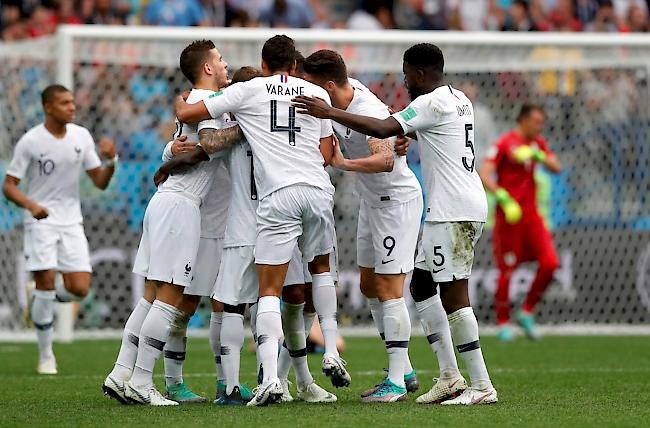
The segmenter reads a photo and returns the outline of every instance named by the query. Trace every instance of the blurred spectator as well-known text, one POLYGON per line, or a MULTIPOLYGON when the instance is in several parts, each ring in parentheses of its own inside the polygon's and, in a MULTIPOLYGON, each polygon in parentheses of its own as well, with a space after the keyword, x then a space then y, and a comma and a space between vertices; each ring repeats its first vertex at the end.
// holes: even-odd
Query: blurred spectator
POLYGON ((393 19, 391 11, 385 1, 379 0, 363 0, 361 4, 361 8, 352 13, 347 22, 347 28, 355 30, 379 30, 393 28, 393 19))
POLYGON ((530 14, 528 3, 524 0, 514 0, 506 16, 501 29, 503 31, 533 31, 537 30, 530 14))
POLYGON ((226 10, 226 0, 202 0, 201 3, 205 13, 204 22, 205 20, 206 25, 213 27, 222 27, 226 26, 226 10))
POLYGON ((648 13, 648 3, 644 0, 612 0, 613 5, 614 9, 614 13, 619 17, 629 17, 630 11, 633 7, 640 8, 644 13, 648 13))
POLYGON ((395 20, 398 24, 398 28, 418 30, 445 30, 449 28, 450 4, 450 0, 399 0, 395 6, 395 20))
POLYGON ((204 10, 197 0, 185 0, 181 1, 173 0, 150 0, 144 12, 144 23, 148 25, 171 26, 194 26, 205 25, 204 21, 205 17, 204 10))
POLYGON ((616 15, 611 0, 603 0, 600 4, 594 19, 586 28, 587 31, 602 32, 627 32, 629 30, 621 18, 616 15))
POLYGON ((28 21, 26 29, 28 36, 33 38, 51 34, 54 33, 56 26, 56 19, 52 10, 40 5, 34 8, 28 21))
POLYGON ((548 20, 552 30, 555 31, 581 31, 582 27, 582 23, 575 17, 574 11, 573 0, 559 0, 555 8, 548 13, 548 20))
POLYGON ((487 29, 488 11, 490 4, 490 0, 451 0, 449 4, 455 24, 452 28, 465 31, 481 31, 487 29))
POLYGON ((55 24, 81 24, 82 22, 81 18, 76 14, 75 9, 75 4, 74 0, 59 0, 58 9, 57 7, 55 18, 55 24))
POLYGON ((649 28, 648 15, 647 11, 636 5, 634 5, 629 8, 628 13, 628 20, 629 30, 632 32, 648 32, 649 28))
POLYGON ((122 25, 126 24, 126 17, 130 9, 128 3, 109 0, 81 0, 81 13, 82 19, 85 23, 90 24, 117 25, 122 25))
POLYGON ((270 27, 279 28, 306 28, 311 27, 314 18, 312 9, 306 0, 272 0, 269 5, 262 10, 259 18, 260 22, 270 27))

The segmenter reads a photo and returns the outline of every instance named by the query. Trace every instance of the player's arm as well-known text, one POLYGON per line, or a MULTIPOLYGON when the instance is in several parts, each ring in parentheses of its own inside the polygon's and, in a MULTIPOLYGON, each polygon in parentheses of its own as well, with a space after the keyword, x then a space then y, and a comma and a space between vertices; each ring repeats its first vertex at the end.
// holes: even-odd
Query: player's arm
MULTIPOLYGON (((104 166, 95 167, 86 170, 86 172, 95 186, 103 191, 107 188, 114 173, 118 157, 116 148, 114 143, 111 139, 103 138, 99 144, 99 151, 102 158, 108 161, 104 166)), ((92 162, 96 156, 94 150, 89 150, 90 158, 89 162, 92 162)))
POLYGON ((515 224, 519 222, 522 216, 522 210, 518 202, 509 194, 507 190, 499 186, 497 182, 494 178, 496 171, 496 163, 494 159, 486 159, 483 163, 479 170, 479 175, 485 189, 490 192, 493 193, 497 202, 503 211, 505 216, 506 222, 510 224, 515 224))
POLYGON ((314 117, 333 120, 347 127, 366 135, 378 138, 386 138, 403 134, 404 131, 398 121, 391 116, 385 119, 378 119, 373 117, 357 115, 330 106, 327 102, 320 98, 316 97, 299 96, 292 100, 294 106, 298 109, 297 112, 301 114, 307 114, 314 117))
POLYGON ((48 210, 35 202, 30 200, 18 187, 21 180, 8 174, 7 173, 3 185, 3 193, 6 198, 18 206, 29 211, 34 218, 39 220, 48 217, 48 210))
POLYGON ((199 142, 205 153, 212 154, 229 148, 243 140, 245 137, 239 125, 235 125, 227 128, 218 129, 210 128, 204 128, 199 131, 199 142))
POLYGON ((368 143, 370 149, 371 155, 365 158, 353 159, 345 159, 340 149, 338 140, 335 149, 335 155, 332 161, 332 165, 342 170, 366 173, 372 173, 389 172, 393 170, 394 162, 394 149, 391 139, 378 139, 370 136, 368 143))
POLYGON ((188 104, 182 96, 177 96, 175 102, 175 114, 179 121, 183 123, 197 123, 203 120, 206 120, 212 118, 203 100, 193 104, 188 104))
POLYGON ((331 165, 335 149, 334 146, 339 143, 334 135, 329 135, 331 136, 321 138, 319 148, 324 160, 324 167, 331 165))
POLYGON ((189 167, 193 166, 203 161, 209 160, 210 158, 201 145, 197 145, 192 151, 181 153, 175 156, 163 164, 154 175, 154 183, 157 187, 164 182, 170 174, 178 173, 189 167))
POLYGON ((561 164, 558 157, 554 154, 550 152, 541 163, 546 169, 555 174, 557 174, 561 172, 561 164))

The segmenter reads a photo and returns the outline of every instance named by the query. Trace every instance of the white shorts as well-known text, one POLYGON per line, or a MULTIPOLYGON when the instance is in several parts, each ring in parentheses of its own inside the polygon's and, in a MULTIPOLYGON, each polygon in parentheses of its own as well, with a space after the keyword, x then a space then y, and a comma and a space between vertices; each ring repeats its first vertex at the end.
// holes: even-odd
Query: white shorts
POLYGON ((213 298, 218 301, 232 306, 248 303, 254 303, 258 300, 259 286, 255 263, 253 246, 241 246, 224 248, 213 298))
POLYGON ((334 228, 333 207, 333 198, 331 194, 321 189, 306 185, 294 185, 277 190, 259 201, 258 214, 258 234, 256 242, 255 259, 258 264, 280 265, 290 261, 297 242, 303 255, 303 259, 308 262, 318 255, 329 254, 334 250, 333 232, 334 228))
MULTIPOLYGON (((285 286, 311 283, 313 280, 308 268, 308 263, 303 262, 301 253, 296 246, 296 251, 292 257, 288 269, 284 284, 285 286)), ((336 285, 338 282, 338 253, 336 249, 330 254, 330 273, 336 285)))
POLYGON ((474 257, 474 248, 482 233, 484 223, 466 221, 464 222, 425 222, 423 232, 421 244, 419 248, 415 266, 419 269, 431 271, 433 281, 438 283, 470 278, 474 257))
POLYGON ((390 205, 383 207, 372 207, 366 200, 361 200, 357 232, 357 262, 359 266, 367 268, 374 268, 375 272, 381 274, 396 274, 407 273, 413 270, 423 205, 422 196, 403 203, 390 205))
POLYGON ((133 272, 143 276, 149 280, 154 280, 186 287, 190 285, 194 270, 200 238, 200 214, 198 202, 181 193, 173 192, 160 192, 154 194, 147 207, 144 218, 142 236, 134 263, 133 272))
POLYGON ((26 262, 26 269, 31 272, 46 270, 55 270, 63 272, 92 272, 90 261, 88 244, 82 224, 78 224, 66 226, 57 226, 35 223, 25 224, 24 233, 24 254, 26 262))
POLYGON ((201 237, 200 240, 192 278, 190 285, 184 289, 184 294, 199 296, 210 297, 214 294, 217 278, 219 273, 222 256, 224 238, 207 238, 201 237))

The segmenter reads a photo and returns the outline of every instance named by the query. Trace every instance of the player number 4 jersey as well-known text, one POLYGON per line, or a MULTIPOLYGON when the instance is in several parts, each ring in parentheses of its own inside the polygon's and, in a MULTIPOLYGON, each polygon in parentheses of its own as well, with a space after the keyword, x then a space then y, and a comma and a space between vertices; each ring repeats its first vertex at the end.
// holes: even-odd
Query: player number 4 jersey
POLYGON ((422 95, 415 99, 407 108, 393 116, 401 125, 405 133, 416 132, 419 147, 426 199, 426 221, 439 222, 474 221, 485 222, 487 215, 487 200, 480 178, 475 168, 474 139, 474 118, 472 102, 463 93, 448 85, 439 87, 427 94, 422 95))
POLYGON ((259 77, 246 82, 237 83, 203 100, 212 117, 217 117, 226 112, 233 112, 254 154, 254 167, 260 200, 280 188, 300 184, 314 186, 333 194, 334 190, 329 177, 323 166, 324 161, 320 151, 320 139, 333 135, 331 122, 296 113, 296 108, 292 106, 291 99, 299 95, 315 96, 323 98, 329 103, 329 96, 325 90, 304 80, 286 75, 275 75, 267 77, 259 77))

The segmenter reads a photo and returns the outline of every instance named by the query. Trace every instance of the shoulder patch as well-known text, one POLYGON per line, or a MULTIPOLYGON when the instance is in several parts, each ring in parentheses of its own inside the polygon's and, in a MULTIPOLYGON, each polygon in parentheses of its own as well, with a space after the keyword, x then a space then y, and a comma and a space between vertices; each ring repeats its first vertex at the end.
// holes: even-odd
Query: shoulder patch
POLYGON ((412 107, 408 107, 408 108, 400 112, 399 115, 406 121, 408 121, 412 119, 417 116, 416 112, 412 107))
POLYGON ((213 98, 219 96, 223 94, 223 91, 220 91, 216 92, 210 95, 208 98, 213 98))

